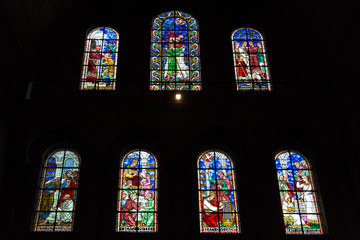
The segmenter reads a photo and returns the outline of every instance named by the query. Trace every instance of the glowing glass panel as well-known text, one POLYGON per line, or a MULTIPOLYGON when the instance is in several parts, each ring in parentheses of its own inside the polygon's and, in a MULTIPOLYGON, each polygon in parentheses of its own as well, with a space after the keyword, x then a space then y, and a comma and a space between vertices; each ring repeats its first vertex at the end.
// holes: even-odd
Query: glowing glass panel
POLYGON ((80 167, 80 158, 78 154, 71 150, 66 149, 62 149, 56 151, 49 155, 44 164, 42 170, 42 174, 38 196, 37 205, 35 213, 34 231, 39 232, 70 232, 73 230, 75 210, 77 196, 80 167))
POLYGON ((236 80, 237 90, 261 90, 270 91, 271 89, 270 79, 264 41, 262 35, 257 31, 253 29, 247 28, 241 28, 234 31, 232 35, 233 54, 235 70, 235 76, 236 80))
POLYGON ((147 151, 143 150, 133 150, 125 155, 121 162, 120 169, 120 176, 118 192, 117 224, 116 229, 117 232, 157 232, 158 183, 158 170, 157 161, 154 155, 147 151))
POLYGON ((118 33, 114 30, 110 28, 104 27, 100 27, 91 31, 87 36, 85 48, 83 65, 80 88, 82 90, 115 90, 115 84, 117 68, 118 46, 118 42, 119 38, 118 33))
POLYGON ((198 160, 198 182, 199 204, 200 232, 203 233, 240 233, 238 208, 235 179, 235 175, 232 160, 223 152, 216 150, 213 150, 202 153, 198 160))
POLYGON ((188 14, 177 11, 171 11, 159 15, 153 22, 152 31, 151 54, 150 90, 184 90, 197 91, 201 90, 200 62, 199 43, 199 38, 197 21, 188 14))
POLYGON ((280 193, 281 202, 283 213, 284 222, 286 234, 323 234, 319 206, 318 208, 317 191, 313 177, 313 171, 309 161, 301 154, 295 151, 289 150, 280 152, 276 155, 275 159, 277 175, 280 193))

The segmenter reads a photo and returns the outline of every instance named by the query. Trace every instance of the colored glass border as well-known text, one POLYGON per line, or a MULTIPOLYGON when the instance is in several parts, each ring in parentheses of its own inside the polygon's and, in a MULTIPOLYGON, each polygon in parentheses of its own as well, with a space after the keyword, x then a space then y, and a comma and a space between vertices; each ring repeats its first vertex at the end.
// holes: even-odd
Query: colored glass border
POLYGON ((119 34, 114 29, 107 27, 98 27, 89 32, 87 35, 85 46, 83 64, 80 85, 80 90, 115 90, 117 69, 118 50, 119 40, 119 34))
POLYGON ((141 149, 136 149, 125 154, 121 161, 120 168, 118 193, 117 216, 116 232, 157 232, 158 230, 158 177, 158 162, 154 155, 149 151, 141 149))
POLYGON ((65 149, 59 149, 49 154, 44 163, 41 170, 41 177, 40 186, 38 192, 38 197, 35 214, 33 231, 38 232, 72 232, 73 230, 78 188, 80 169, 80 156, 73 150, 63 148, 65 149))
POLYGON ((203 233, 241 233, 240 227, 238 205, 235 172, 231 158, 224 152, 217 150, 209 150, 202 153, 198 158, 197 164, 198 180, 199 210, 200 232, 203 233))
POLYGON ((172 90, 199 91, 202 89, 201 80, 200 57, 199 36, 197 21, 189 14, 179 11, 170 11, 161 14, 153 20, 151 39, 151 53, 150 76, 150 90, 172 90))
POLYGON ((231 37, 232 43, 234 67, 235 73, 236 86, 237 90, 246 90, 267 91, 271 91, 271 84, 270 79, 269 68, 266 49, 265 42, 261 33, 254 29, 250 28, 239 28, 233 32, 231 37))
POLYGON ((310 161, 300 152, 292 150, 284 150, 275 155, 275 160, 278 183, 284 222, 285 232, 287 234, 310 235, 319 235, 324 233, 321 218, 321 214, 318 201, 318 192, 313 174, 314 174, 310 161))

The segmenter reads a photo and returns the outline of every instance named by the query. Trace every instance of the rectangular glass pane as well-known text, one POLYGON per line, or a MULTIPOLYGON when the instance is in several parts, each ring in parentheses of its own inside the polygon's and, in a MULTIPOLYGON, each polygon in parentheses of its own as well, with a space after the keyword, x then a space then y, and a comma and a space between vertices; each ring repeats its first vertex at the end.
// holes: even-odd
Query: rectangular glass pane
POLYGON ((298 197, 298 200, 302 207, 301 210, 302 213, 319 213, 319 211, 316 200, 316 193, 314 192, 299 192, 297 193, 298 197))
POLYGON ((117 231, 128 232, 136 232, 136 220, 135 222, 136 216, 136 212, 124 211, 117 213, 117 223, 118 223, 117 227, 117 231))
MULTIPOLYGON (((200 82, 200 71, 191 71, 190 74, 190 81, 193 82, 200 82)), ((195 87, 197 85, 200 86, 200 84, 194 84, 195 87)))
POLYGON ((322 234, 323 232, 323 231, 321 223, 320 217, 321 216, 312 214, 308 214, 304 216, 304 221, 305 219, 306 223, 304 226, 304 234, 322 234))
POLYGON ((237 214, 236 214, 232 212, 223 212, 222 211, 221 216, 220 233, 239 233, 239 227, 237 218, 237 214))
POLYGON ((198 43, 199 41, 198 31, 191 31, 189 32, 190 38, 190 43, 198 43))
POLYGON ((40 212, 36 213, 37 226, 36 224, 35 228, 35 231, 54 231, 54 227, 56 223, 54 222, 50 223, 46 218, 51 214, 48 212, 40 212))
POLYGON ((210 210, 204 209, 207 210, 200 213, 201 232, 204 233, 219 233, 219 224, 221 216, 218 212, 215 212, 210 210))
POLYGON ((196 91, 200 91, 201 89, 201 84, 190 84, 190 89, 196 91))
POLYGON ((156 232, 157 230, 157 224, 155 220, 157 219, 157 213, 153 212, 142 212, 138 214, 137 219, 138 231, 141 232, 156 232))
POLYGON ((299 203, 297 199, 296 198, 296 194, 292 191, 284 191, 286 192, 281 191, 280 194, 282 207, 283 213, 299 213, 300 209, 299 208, 299 203))
POLYGON ((310 191, 315 190, 314 185, 314 184, 310 182, 310 178, 308 175, 304 174, 303 173, 305 172, 300 172, 296 170, 294 170, 294 176, 296 185, 296 189, 299 191, 310 191))
POLYGON ((207 171, 203 170, 201 170, 199 174, 200 174, 199 184, 198 184, 199 186, 199 190, 210 190, 212 189, 212 185, 210 181, 209 180, 208 169, 207 171))
POLYGON ((277 175, 279 187, 280 190, 288 191, 295 190, 295 183, 293 174, 292 170, 277 170, 277 175))
POLYGON ((302 234, 302 227, 304 222, 300 215, 298 214, 284 214, 283 216, 284 220, 285 230, 286 230, 286 234, 302 234))

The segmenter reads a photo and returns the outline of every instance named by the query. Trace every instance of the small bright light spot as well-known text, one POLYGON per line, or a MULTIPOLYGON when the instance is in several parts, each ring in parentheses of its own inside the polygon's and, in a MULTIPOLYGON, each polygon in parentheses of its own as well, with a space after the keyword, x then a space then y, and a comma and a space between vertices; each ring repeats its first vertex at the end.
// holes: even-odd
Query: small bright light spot
POLYGON ((175 98, 177 99, 175 100, 180 100, 181 98, 181 94, 176 94, 175 98))

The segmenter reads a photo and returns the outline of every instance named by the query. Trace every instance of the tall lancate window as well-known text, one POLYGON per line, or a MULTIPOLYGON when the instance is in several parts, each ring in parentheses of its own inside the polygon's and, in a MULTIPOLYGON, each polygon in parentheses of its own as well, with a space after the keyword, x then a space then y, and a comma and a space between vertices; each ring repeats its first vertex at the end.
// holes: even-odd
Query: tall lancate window
POLYGON ((247 28, 241 28, 234 31, 232 35, 233 56, 234 60, 235 71, 235 75, 237 90, 261 90, 270 91, 271 89, 270 78, 264 41, 262 35, 257 31, 253 29, 247 28))
POLYGON ((117 32, 113 29, 106 27, 100 27, 91 31, 87 36, 84 55, 83 65, 80 88, 82 90, 114 90, 115 86, 118 51, 118 43, 119 37, 117 32))
POLYGON ((210 150, 201 154, 198 160, 198 182, 199 204, 200 232, 203 233, 240 233, 238 208, 235 179, 235 175, 232 160, 223 152, 216 150, 210 150))
POLYGON ((152 26, 151 61, 150 88, 152 90, 190 90, 197 91, 201 90, 199 42, 198 24, 196 20, 188 14, 178 11, 172 11, 161 14, 155 18, 152 26))
POLYGON ((33 230, 37 232, 70 232, 73 230, 74 222, 75 208, 77 196, 80 167, 80 157, 75 151, 67 149, 60 149, 48 155, 48 156, 43 164, 41 172, 40 186, 38 194, 33 230))
POLYGON ((318 203, 318 193, 316 185, 314 181, 314 172, 308 159, 300 153, 292 150, 286 150, 278 153, 275 157, 276 168, 283 214, 285 228, 286 234, 323 234, 323 229, 321 221, 321 215, 318 203))
POLYGON ((154 155, 147 151, 138 149, 129 152, 122 159, 120 167, 120 175, 118 193, 118 202, 116 232, 157 232, 158 227, 157 220, 158 196, 158 168, 157 161, 154 155))

